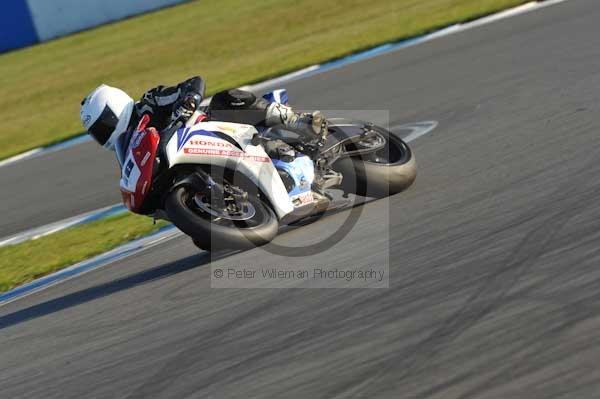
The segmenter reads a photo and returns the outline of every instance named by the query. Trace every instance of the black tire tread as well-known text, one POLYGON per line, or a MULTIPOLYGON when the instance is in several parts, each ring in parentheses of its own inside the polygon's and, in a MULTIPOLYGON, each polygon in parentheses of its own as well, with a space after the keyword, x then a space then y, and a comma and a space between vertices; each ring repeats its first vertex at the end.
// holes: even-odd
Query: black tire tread
POLYGON ((208 251, 227 248, 232 249, 245 249, 266 244, 272 240, 277 234, 279 226, 278 221, 272 209, 257 198, 253 199, 263 207, 268 218, 264 223, 256 227, 244 229, 213 224, 198 215, 185 204, 184 197, 187 187, 178 187, 169 194, 165 201, 165 210, 172 223, 182 231, 193 239, 196 245, 208 251))

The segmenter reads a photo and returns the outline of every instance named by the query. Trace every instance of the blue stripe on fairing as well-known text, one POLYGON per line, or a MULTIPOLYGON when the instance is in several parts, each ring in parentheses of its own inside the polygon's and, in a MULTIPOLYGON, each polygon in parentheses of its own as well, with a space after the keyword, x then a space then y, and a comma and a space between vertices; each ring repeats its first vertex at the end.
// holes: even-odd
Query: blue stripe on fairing
POLYGON ((1 5, 2 9, 0 13, 0 52, 24 47, 39 42, 37 33, 35 29, 30 11, 25 0, 4 0, 1 5))
POLYGON ((274 102, 279 104, 288 105, 289 100, 288 96, 287 91, 286 89, 278 89, 273 91, 272 91, 263 95, 263 98, 268 101, 272 103, 274 102))
POLYGON ((291 162, 286 162, 275 158, 271 161, 276 168, 277 169, 285 171, 294 180, 295 186, 289 191, 288 195, 291 197, 310 191, 314 178, 314 163, 310 158, 302 154, 298 154, 297 158, 291 162), (301 187, 302 179, 306 182, 306 187, 301 187))
POLYGON ((177 130, 177 151, 180 151, 183 146, 194 136, 198 136, 219 137, 215 132, 203 130, 190 130, 193 128, 186 128, 177 130))

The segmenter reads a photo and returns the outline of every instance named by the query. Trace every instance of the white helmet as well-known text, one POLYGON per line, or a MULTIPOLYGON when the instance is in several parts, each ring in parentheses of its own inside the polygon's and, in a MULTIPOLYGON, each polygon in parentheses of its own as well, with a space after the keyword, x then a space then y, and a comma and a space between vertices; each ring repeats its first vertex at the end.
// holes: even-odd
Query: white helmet
POLYGON ((105 85, 101 85, 90 94, 82 101, 80 115, 82 123, 89 134, 100 144, 109 150, 113 150, 118 137, 126 131, 130 122, 134 105, 134 100, 122 90, 105 85))

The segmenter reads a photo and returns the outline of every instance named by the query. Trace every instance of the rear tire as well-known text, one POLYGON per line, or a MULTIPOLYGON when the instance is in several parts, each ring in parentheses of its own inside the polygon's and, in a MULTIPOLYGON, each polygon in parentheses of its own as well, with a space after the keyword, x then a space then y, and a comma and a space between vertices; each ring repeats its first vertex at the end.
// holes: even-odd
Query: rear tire
POLYGON ((245 249, 263 245, 269 242, 277 235, 279 223, 272 209, 255 196, 249 194, 248 202, 252 204, 256 212, 252 219, 241 221, 231 221, 223 219, 216 220, 212 216, 193 205, 191 187, 183 186, 175 189, 167 196, 165 203, 165 211, 174 225, 193 239, 195 245, 202 249, 209 251, 221 249, 245 249))
POLYGON ((376 153, 339 159, 332 167, 344 175, 342 189, 346 192, 370 197, 381 198, 396 194, 410 187, 416 178, 417 170, 415 158, 411 150, 403 140, 381 127, 374 126, 371 128, 387 140, 386 147, 376 153))

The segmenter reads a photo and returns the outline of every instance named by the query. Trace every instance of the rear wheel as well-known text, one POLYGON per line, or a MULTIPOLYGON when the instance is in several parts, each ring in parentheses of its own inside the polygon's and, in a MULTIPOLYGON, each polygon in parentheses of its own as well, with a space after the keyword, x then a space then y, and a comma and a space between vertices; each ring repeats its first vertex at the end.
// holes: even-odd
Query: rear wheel
POLYGON ((177 187, 167 197, 165 203, 165 209, 171 221, 181 230, 192 238, 195 245, 202 249, 209 251, 226 248, 235 249, 244 249, 262 245, 271 241, 277 235, 279 223, 272 209, 256 195, 251 195, 237 187, 232 186, 225 182, 223 184, 225 198, 230 197, 228 201, 218 203, 203 190, 199 190, 190 185, 177 187), (232 193, 239 197, 237 201, 231 201, 232 193))
MULTIPOLYGON (((380 198, 398 193, 411 186, 416 177, 416 163, 415 158, 407 144, 402 139, 385 129, 377 126, 371 126, 370 129, 375 133, 379 140, 385 140, 385 146, 376 152, 340 159, 332 167, 344 176, 342 188, 347 192, 365 196, 380 198)), ((372 143, 365 143, 366 147, 372 143)))

